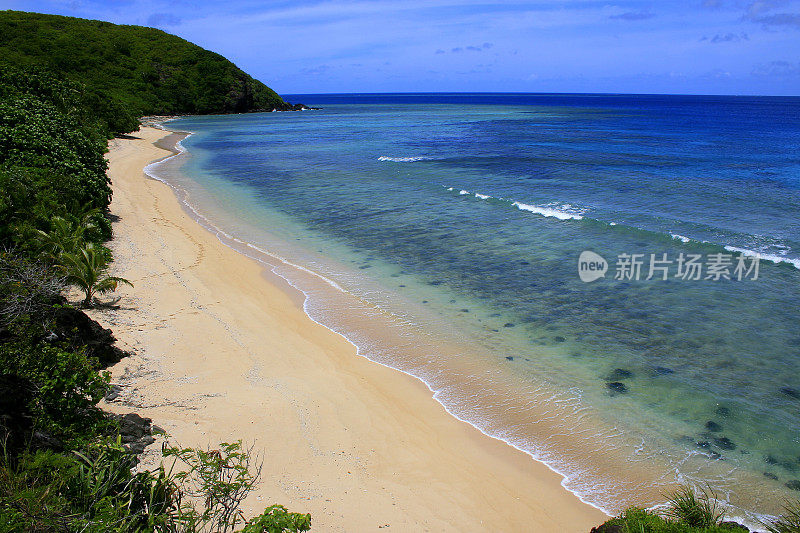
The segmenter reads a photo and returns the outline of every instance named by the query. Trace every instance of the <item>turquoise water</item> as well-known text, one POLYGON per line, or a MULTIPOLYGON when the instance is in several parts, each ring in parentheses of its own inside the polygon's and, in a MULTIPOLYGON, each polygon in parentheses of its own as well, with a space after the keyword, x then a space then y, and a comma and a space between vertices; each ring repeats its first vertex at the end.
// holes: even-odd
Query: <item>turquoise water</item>
POLYGON ((451 413, 527 451, 567 476, 565 485, 591 503, 613 512, 633 498, 650 505, 660 502, 660 489, 675 481, 707 482, 742 514, 776 512, 785 497, 800 496, 800 329, 800 155, 800 98, 631 97, 542 95, 301 95, 290 99, 323 107, 321 111, 178 119, 169 127, 196 132, 183 142, 189 156, 158 173, 186 193, 186 201, 230 236, 319 274, 367 308, 380 310, 381 317, 348 324, 343 301, 308 288, 307 310, 315 319, 348 335, 366 356, 424 378, 451 413), (578 277, 578 257, 589 249, 609 262, 605 277, 587 284, 578 277), (643 254, 641 279, 614 279, 622 254, 643 254), (679 256, 699 255, 704 268, 699 280, 676 278, 679 256), (669 260, 667 280, 647 278, 651 254, 669 260), (726 279, 705 279, 716 255, 729 262, 726 279), (752 268, 759 253, 758 274, 736 271, 737 262, 752 268))

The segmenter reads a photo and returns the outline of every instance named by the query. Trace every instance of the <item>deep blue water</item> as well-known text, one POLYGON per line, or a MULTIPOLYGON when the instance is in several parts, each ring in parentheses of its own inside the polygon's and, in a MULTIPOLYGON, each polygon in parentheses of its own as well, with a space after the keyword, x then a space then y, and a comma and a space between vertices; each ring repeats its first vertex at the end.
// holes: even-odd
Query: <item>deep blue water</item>
POLYGON ((724 490, 731 500, 748 510, 772 512, 774 499, 791 494, 800 474, 800 165, 800 98, 624 95, 437 94, 286 95, 287 100, 324 108, 318 111, 179 119, 170 125, 197 133, 183 143, 194 157, 184 171, 212 188, 230 185, 264 212, 264 232, 276 216, 287 223, 283 236, 314 237, 319 250, 351 265, 354 273, 404 299, 424 304, 451 321, 507 365, 509 374, 521 380, 540 380, 551 369, 609 424, 668 455, 678 477, 690 476, 680 458, 692 455, 731 475, 748 475, 748 494, 738 499, 729 482, 724 490), (578 277, 578 258, 585 249, 601 255, 609 265, 605 278, 586 284, 578 277), (642 254, 641 279, 613 279, 623 254, 642 254), (697 254, 703 269, 699 280, 677 278, 679 258, 697 254), (659 270, 647 281, 651 257, 668 260, 666 281, 659 270), (751 268, 758 253, 758 275, 735 270, 738 264, 751 268), (724 277, 707 270, 716 257, 724 277))

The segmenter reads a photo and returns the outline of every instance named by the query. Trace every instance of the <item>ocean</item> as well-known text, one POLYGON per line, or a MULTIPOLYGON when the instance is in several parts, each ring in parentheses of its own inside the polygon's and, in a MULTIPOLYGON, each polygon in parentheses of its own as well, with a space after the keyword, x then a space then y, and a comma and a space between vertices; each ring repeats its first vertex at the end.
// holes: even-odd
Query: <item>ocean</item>
POLYGON ((613 514, 632 504, 658 505, 676 482, 703 487, 731 506, 731 514, 750 520, 779 512, 785 500, 800 495, 800 98, 695 96, 520 94, 285 95, 289 101, 322 108, 314 111, 179 118, 166 126, 194 133, 182 142, 183 154, 148 167, 149 174, 172 185, 188 209, 224 242, 259 261, 304 293, 308 316, 347 337, 363 356, 422 379, 449 413, 522 450, 564 476, 563 485, 585 501, 613 514))

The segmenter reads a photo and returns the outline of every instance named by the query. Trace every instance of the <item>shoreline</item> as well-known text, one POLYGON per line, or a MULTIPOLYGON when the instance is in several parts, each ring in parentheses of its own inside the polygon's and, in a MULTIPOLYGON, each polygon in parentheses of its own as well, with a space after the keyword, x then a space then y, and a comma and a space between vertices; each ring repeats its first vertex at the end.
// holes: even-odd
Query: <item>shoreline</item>
POLYGON ((356 355, 354 344, 308 317, 287 282, 225 245, 188 215, 169 186, 144 176, 143 166, 167 155, 163 142, 172 132, 143 127, 135 139, 115 139, 109 156, 114 195, 111 212, 119 216, 112 245, 117 273, 133 281, 137 288, 124 290, 120 308, 93 313, 95 318, 112 327, 122 346, 135 354, 112 368, 113 381, 124 385, 120 400, 105 406, 111 411, 133 404, 185 446, 212 445, 225 439, 255 443, 265 460, 261 484, 244 506, 254 512, 276 501, 298 512, 311 512, 315 529, 362 530, 388 525, 405 529, 472 530, 491 527, 502 530, 587 531, 607 517, 561 486, 562 477, 531 457, 451 416, 418 379, 356 355))

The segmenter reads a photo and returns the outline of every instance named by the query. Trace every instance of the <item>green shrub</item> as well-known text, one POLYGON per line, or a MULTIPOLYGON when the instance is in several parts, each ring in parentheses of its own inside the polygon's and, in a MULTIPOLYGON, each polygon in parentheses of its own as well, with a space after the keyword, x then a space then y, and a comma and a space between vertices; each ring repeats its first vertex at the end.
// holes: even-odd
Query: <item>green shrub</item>
POLYGON ((234 443, 223 443, 216 449, 208 450, 173 447, 164 447, 163 452, 164 457, 174 457, 173 467, 178 461, 184 468, 172 476, 178 486, 183 497, 180 502, 179 513, 185 527, 194 530, 221 532, 233 531, 237 524, 245 521, 240 509, 241 503, 255 486, 261 470, 261 464, 252 465, 255 459, 251 455, 251 450, 243 450, 241 440, 234 443))
POLYGON ((250 520, 242 530, 242 533, 296 533, 309 531, 311 527, 311 514, 290 513, 286 508, 280 505, 272 505, 265 510, 261 515, 250 520))
POLYGON ((98 362, 87 357, 85 351, 68 351, 42 340, 19 338, 11 342, 0 343, 0 366, 4 371, 29 380, 33 385, 34 392, 29 408, 32 414, 34 427, 45 430, 60 439, 69 441, 75 439, 81 441, 86 436, 93 437, 104 424, 102 412, 95 406, 109 389, 110 375, 106 372, 98 373, 98 362))
POLYGON ((696 491, 686 485, 669 494, 669 505, 665 514, 676 521, 698 528, 707 528, 718 525, 725 515, 724 510, 719 507, 713 492, 700 489, 696 491))
POLYGON ((118 443, 104 441, 88 446, 83 452, 57 453, 47 449, 24 453, 14 465, 6 461, 0 463, 0 531, 77 531, 88 532, 175 531, 175 484, 160 472, 145 472, 130 474, 137 458, 124 450, 118 443))
MULTIPOLYGON (((718 524, 706 526, 694 526, 678 520, 665 518, 654 511, 633 507, 628 509, 621 515, 606 522, 603 526, 618 526, 622 528, 622 533, 731 533, 737 530, 718 524)), ((604 531, 601 526, 600 531, 604 531)))

